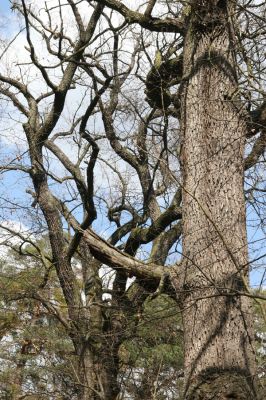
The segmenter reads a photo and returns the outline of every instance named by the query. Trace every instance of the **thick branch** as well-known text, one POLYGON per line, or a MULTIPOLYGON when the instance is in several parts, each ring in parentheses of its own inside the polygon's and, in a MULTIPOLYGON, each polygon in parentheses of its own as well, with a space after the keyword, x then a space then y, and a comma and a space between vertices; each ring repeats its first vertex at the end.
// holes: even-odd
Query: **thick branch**
POLYGON ((172 206, 159 216, 149 228, 143 229, 139 228, 135 228, 132 232, 131 236, 127 243, 125 251, 131 253, 133 249, 138 248, 140 244, 145 244, 150 242, 158 237, 165 229, 171 223, 181 218, 182 215, 180 207, 172 206))
POLYGON ((163 267, 152 264, 146 264, 129 256, 117 249, 112 246, 107 242, 94 233, 92 230, 89 229, 83 232, 84 239, 89 246, 93 255, 100 261, 106 264, 112 268, 118 270, 122 270, 141 279, 148 280, 154 280, 159 282, 163 273, 163 267))
POLYGON ((144 13, 145 16, 150 17, 154 7, 157 1, 158 0, 149 0, 148 4, 147 5, 146 9, 144 13))
POLYGON ((151 31, 162 32, 170 32, 183 33, 184 29, 184 25, 182 20, 178 19, 166 18, 164 19, 151 17, 150 15, 140 13, 136 11, 130 9, 123 4, 119 1, 115 0, 96 0, 97 2, 102 4, 116 11, 122 15, 129 24, 137 23, 142 27, 147 29, 151 31))
POLYGON ((255 165, 258 161, 260 157, 264 154, 266 146, 266 130, 262 132, 256 141, 250 153, 245 160, 244 168, 247 170, 255 165))
POLYGON ((248 128, 249 128, 247 135, 247 137, 251 137, 257 134, 257 133, 266 129, 266 99, 258 108, 250 112, 250 120, 248 124, 248 128))
POLYGON ((146 264, 143 262, 127 255, 114 247, 109 243, 100 237, 94 232, 91 229, 83 230, 74 217, 70 215, 70 214, 63 204, 61 203, 62 214, 65 215, 72 227, 76 232, 80 232, 83 236, 84 241, 87 243, 93 256, 102 263, 118 271, 124 271, 141 279, 155 281, 159 283, 164 270, 163 266, 159 266, 154 264, 146 264))
POLYGON ((157 264, 159 264, 164 265, 169 254, 169 251, 174 244, 180 237, 182 233, 182 224, 180 221, 169 230, 165 232, 159 237, 157 242, 153 247, 151 254, 150 259, 157 264))

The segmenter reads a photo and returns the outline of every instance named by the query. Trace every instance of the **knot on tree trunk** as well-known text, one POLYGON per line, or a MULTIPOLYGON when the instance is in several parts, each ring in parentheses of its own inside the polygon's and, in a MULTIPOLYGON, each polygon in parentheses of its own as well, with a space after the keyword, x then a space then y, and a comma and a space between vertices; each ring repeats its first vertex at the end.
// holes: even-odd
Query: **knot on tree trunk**
POLYGON ((145 92, 147 96, 146 99, 151 107, 156 107, 160 109, 164 109, 168 108, 172 101, 172 97, 169 88, 174 85, 180 82, 182 73, 182 67, 183 63, 182 56, 175 57, 169 60, 162 60, 162 56, 160 52, 157 52, 157 55, 155 59, 154 64, 151 69, 147 75, 146 82, 146 90, 145 92))
POLYGON ((256 400, 257 398, 253 384, 253 379, 240 371, 218 371, 211 368, 204 371, 201 375, 197 377, 197 382, 191 385, 185 397, 185 400, 252 400, 256 400))
MULTIPOLYGON (((228 0, 202 0, 200 1, 196 1, 192 7, 194 17, 194 21, 195 27, 197 32, 206 33, 216 30, 222 31, 227 21, 227 6, 228 0)), ((214 33, 218 36, 218 31, 214 33)))

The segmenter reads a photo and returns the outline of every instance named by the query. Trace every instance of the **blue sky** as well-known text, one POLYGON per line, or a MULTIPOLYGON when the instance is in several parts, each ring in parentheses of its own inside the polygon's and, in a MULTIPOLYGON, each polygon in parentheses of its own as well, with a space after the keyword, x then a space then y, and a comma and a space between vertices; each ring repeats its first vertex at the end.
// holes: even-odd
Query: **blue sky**
POLYGON ((10 12, 10 4, 9 0, 0 0, 0 13, 3 14, 10 12))

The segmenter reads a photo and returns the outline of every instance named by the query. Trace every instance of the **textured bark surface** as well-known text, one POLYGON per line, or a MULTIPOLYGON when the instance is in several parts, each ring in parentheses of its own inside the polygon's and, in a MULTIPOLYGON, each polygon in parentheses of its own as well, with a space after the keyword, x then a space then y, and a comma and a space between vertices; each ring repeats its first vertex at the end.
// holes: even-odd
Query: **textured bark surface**
POLYGON ((256 398, 253 380, 255 373, 251 301, 246 297, 228 295, 240 290, 245 290, 246 266, 248 261, 245 219, 245 206, 243 190, 243 155, 246 130, 244 117, 236 101, 237 80, 234 67, 233 36, 230 26, 230 2, 213 0, 207 2, 203 1, 194 1, 190 15, 184 50, 184 82, 182 90, 182 125, 183 139, 181 152, 183 173, 183 236, 184 272, 182 285, 183 295, 183 312, 185 347, 185 400, 228 399, 242 399, 248 400, 256 398))

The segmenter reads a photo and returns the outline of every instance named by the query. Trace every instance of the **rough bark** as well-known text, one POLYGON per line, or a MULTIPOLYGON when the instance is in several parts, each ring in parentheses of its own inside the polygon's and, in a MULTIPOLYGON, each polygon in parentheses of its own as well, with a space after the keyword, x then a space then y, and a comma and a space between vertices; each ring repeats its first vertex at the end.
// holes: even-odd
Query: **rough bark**
POLYGON ((253 344, 253 335, 251 302, 248 297, 230 296, 236 290, 246 290, 247 271, 245 267, 248 263, 245 218, 245 206, 243 190, 243 156, 246 125, 244 116, 236 102, 237 80, 235 69, 233 34, 230 22, 233 1, 201 0, 193 3, 190 13, 184 47, 184 63, 182 95, 182 147, 181 152, 183 175, 183 256, 182 301, 185 349, 185 392, 184 396, 185 400, 231 399, 248 400, 256 398, 254 379, 255 375, 255 358, 253 344))

